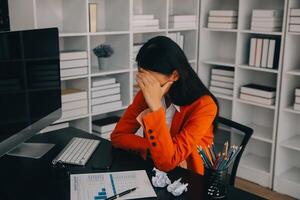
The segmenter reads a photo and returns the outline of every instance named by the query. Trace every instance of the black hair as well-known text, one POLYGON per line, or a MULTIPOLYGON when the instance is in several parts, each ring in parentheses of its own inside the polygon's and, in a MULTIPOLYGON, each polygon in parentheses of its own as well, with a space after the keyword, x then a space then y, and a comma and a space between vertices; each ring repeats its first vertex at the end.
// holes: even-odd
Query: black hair
MULTIPOLYGON (((211 96, 217 106, 217 115, 218 117, 219 108, 217 99, 214 96, 203 83, 198 76, 191 66, 183 50, 171 39, 165 36, 157 36, 147 41, 143 46, 142 46, 137 55, 136 60, 138 67, 148 70, 160 73, 167 75, 171 75, 176 69, 179 75, 179 79, 173 83, 168 93, 168 95, 172 103, 179 106, 189 105, 202 96, 207 95, 211 96)), ((217 126, 217 116, 214 121, 214 128, 218 127, 217 126)))

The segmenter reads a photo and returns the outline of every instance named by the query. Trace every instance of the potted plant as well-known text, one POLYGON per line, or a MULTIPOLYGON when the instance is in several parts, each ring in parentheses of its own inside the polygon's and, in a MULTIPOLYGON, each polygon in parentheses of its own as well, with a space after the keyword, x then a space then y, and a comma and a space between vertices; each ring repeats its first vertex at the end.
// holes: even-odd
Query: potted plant
POLYGON ((110 45, 106 44, 101 44, 97 46, 93 49, 94 54, 97 56, 98 60, 98 64, 100 69, 104 69, 108 66, 108 62, 109 58, 114 52, 113 48, 110 45))

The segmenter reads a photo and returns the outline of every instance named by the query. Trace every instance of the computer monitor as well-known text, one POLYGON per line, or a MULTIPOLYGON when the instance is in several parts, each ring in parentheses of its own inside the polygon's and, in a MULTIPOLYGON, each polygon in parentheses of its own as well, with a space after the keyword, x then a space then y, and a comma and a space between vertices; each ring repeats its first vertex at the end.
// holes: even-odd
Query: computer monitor
POLYGON ((61 96, 60 73, 59 50, 58 28, 50 28, 48 29, 40 29, 0 33, 0 157, 6 154, 37 158, 43 155, 55 145, 51 144, 24 143, 39 132, 42 129, 53 123, 61 117, 61 96))

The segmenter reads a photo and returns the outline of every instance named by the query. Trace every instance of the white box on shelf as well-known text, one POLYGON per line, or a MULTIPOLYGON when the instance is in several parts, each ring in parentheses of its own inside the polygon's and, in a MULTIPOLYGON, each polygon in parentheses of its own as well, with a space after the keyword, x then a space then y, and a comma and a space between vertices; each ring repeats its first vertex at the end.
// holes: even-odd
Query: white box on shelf
POLYGON ((122 106, 122 101, 117 101, 109 103, 108 103, 97 105, 93 105, 92 108, 92 113, 105 112, 113 110, 117 108, 121 108, 122 106))
POLYGON ((220 87, 210 86, 209 89, 211 92, 216 93, 228 95, 232 96, 233 94, 233 90, 231 89, 222 88, 220 87))
POLYGON ((256 47, 255 63, 255 67, 261 67, 261 61, 262 53, 263 39, 259 38, 257 38, 256 47))
POLYGON ((159 20, 157 19, 152 19, 150 20, 135 20, 134 19, 133 24, 134 28, 136 26, 159 26, 159 20))
POLYGON ((84 115, 88 113, 88 108, 86 107, 82 107, 80 108, 75 109, 71 110, 65 111, 62 112, 62 116, 61 119, 66 119, 78 116, 84 115))
POLYGON ((133 16, 133 20, 149 20, 154 19, 154 15, 140 15, 136 14, 134 15, 133 16))
POLYGON ((209 22, 208 24, 208 28, 212 28, 225 29, 235 29, 237 28, 237 24, 235 23, 213 23, 209 22))
POLYGON ((295 99, 295 103, 300 104, 300 96, 296 96, 295 99))
POLYGON ((62 93, 62 103, 73 101, 81 100, 83 99, 87 99, 87 91, 82 90, 78 89, 73 89, 69 88, 71 89, 63 89, 61 93, 62 93))
POLYGON ((215 75, 219 75, 223 76, 234 77, 234 70, 230 68, 225 68, 225 67, 223 68, 213 68, 212 70, 212 74, 215 75))
POLYGON ((174 22, 176 23, 170 22, 169 24, 170 28, 190 28, 190 27, 194 28, 196 25, 196 23, 194 22, 174 22))
POLYGON ((99 77, 95 78, 92 79, 92 87, 96 87, 105 85, 112 84, 116 83, 116 79, 114 77, 104 76, 103 77, 99 77))
POLYGON ((269 22, 259 21, 253 21, 252 19, 251 26, 251 27, 255 27, 270 28, 278 28, 280 27, 281 29, 282 25, 282 22, 280 21, 269 22))
POLYGON ((208 18, 208 22, 223 23, 237 23, 237 17, 215 17, 209 16, 208 18))
POLYGON ((86 67, 78 67, 76 68, 72 68, 64 69, 60 70, 61 77, 66 77, 75 76, 84 75, 88 74, 88 68, 86 67))
MULTIPOLYGON (((273 39, 269 41, 268 59, 267 64, 267 68, 273 68, 274 66, 275 57, 276 47, 276 40, 273 40, 273 39)), ((277 48, 279 48, 278 46, 277 48)))
POLYGON ((251 38, 250 46, 249 61, 249 66, 254 66, 256 61, 255 59, 256 53, 256 48, 257 38, 251 38))
POLYGON ((87 59, 88 58, 87 51, 83 51, 77 50, 79 51, 61 51, 60 54, 60 61, 73 60, 83 59, 87 59))
POLYGON ((272 28, 264 27, 260 27, 252 26, 251 29, 252 31, 256 31, 271 32, 277 32, 281 31, 282 28, 280 27, 270 27, 272 28))
POLYGON ((295 91, 295 96, 300 96, 300 88, 296 88, 295 91))
POLYGON ((268 58, 269 42, 271 40, 267 39, 263 39, 263 45, 262 54, 261 63, 261 67, 266 68, 268 63, 268 58))
POLYGON ((109 89, 113 88, 120 87, 120 83, 114 83, 116 84, 111 84, 100 86, 95 87, 91 88, 91 91, 95 91, 109 89))
POLYGON ((299 111, 300 111, 300 104, 295 103, 294 106, 294 110, 299 111))
POLYGON ((88 105, 88 100, 86 99, 82 100, 74 101, 62 103, 62 111, 72 110, 75 109, 83 107, 87 107, 88 105))
POLYGON ((296 17, 300 17, 300 9, 292 8, 290 10, 290 16, 296 17))
POLYGON ((118 94, 120 93, 120 87, 114 87, 114 88, 102 90, 92 91, 91 94, 92 98, 102 97, 105 96, 109 95, 118 94))
POLYGON ((210 10, 209 12, 209 16, 214 16, 229 17, 238 16, 238 11, 232 10, 210 10))
POLYGON ((101 104, 114 101, 121 100, 121 96, 120 94, 116 94, 114 95, 110 95, 102 97, 97 98, 93 98, 91 101, 91 104, 94 105, 101 104))
POLYGON ((228 89, 232 89, 232 91, 234 87, 233 83, 228 83, 219 81, 215 81, 211 80, 210 85, 212 86, 224 88, 228 89))
POLYGON ((247 94, 243 93, 240 94, 240 99, 253 102, 266 105, 273 105, 275 102, 275 98, 265 98, 257 96, 247 94))
POLYGON ((300 32, 300 25, 294 24, 290 24, 289 27, 289 31, 292 32, 300 32))
POLYGON ((300 22, 300 16, 298 17, 290 17, 290 24, 298 24, 299 26, 300 22))
POLYGON ((282 17, 283 13, 283 11, 281 10, 268 10, 258 9, 254 9, 252 12, 252 16, 255 17, 267 17, 265 18, 272 17, 282 17))
POLYGON ((229 77, 217 75, 212 75, 211 78, 212 80, 219 81, 227 82, 232 83, 234 82, 234 78, 233 77, 229 77))
POLYGON ((169 17, 169 21, 172 22, 185 22, 194 21, 195 23, 196 19, 196 15, 170 15, 169 17))
POLYGON ((243 93, 247 94, 261 97, 266 98, 274 98, 276 95, 276 88, 266 86, 255 84, 249 84, 242 86, 240 90, 243 93))
POLYGON ((63 69, 73 68, 82 67, 87 67, 88 65, 88 60, 86 59, 80 59, 76 60, 71 60, 61 61, 60 64, 60 68, 63 69))

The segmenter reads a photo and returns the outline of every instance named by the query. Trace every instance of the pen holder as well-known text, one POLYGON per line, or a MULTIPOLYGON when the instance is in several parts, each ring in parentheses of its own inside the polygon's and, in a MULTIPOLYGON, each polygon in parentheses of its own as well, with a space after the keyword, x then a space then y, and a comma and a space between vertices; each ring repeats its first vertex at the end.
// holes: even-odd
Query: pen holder
POLYGON ((227 177, 228 175, 227 170, 228 172, 227 168, 222 170, 216 170, 205 168, 204 176, 205 178, 206 185, 206 189, 207 199, 226 199, 227 197, 227 177))

